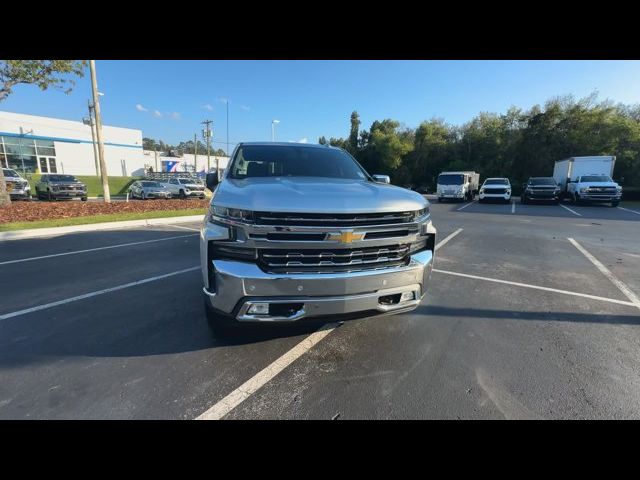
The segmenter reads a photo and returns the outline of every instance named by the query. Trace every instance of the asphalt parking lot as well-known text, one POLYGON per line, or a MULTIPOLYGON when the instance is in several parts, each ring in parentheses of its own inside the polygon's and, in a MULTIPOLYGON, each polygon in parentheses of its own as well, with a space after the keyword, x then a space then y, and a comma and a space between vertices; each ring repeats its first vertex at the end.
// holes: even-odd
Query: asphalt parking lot
POLYGON ((427 294, 420 308, 405 314, 352 319, 341 323, 296 325, 273 329, 252 329, 235 339, 217 339, 210 334, 202 310, 197 223, 87 233, 0 242, 0 419, 118 418, 339 419, 640 418, 640 211, 602 206, 432 203, 432 214, 438 237, 435 268, 427 294))

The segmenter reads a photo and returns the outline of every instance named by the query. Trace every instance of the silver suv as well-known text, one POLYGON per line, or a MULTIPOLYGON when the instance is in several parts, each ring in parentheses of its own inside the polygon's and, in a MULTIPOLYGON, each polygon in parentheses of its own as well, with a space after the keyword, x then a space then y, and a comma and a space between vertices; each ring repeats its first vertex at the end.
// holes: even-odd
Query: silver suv
POLYGON ((3 173, 7 192, 12 200, 17 199, 29 199, 31 195, 29 182, 20 176, 19 173, 12 169, 8 168, 3 168, 3 173))
POLYGON ((185 177, 180 177, 178 178, 172 178, 163 184, 174 197, 182 198, 183 199, 189 197, 196 197, 201 199, 205 199, 205 187, 196 179, 185 177))
POLYGON ((243 322, 293 322, 304 318, 364 312, 401 312, 416 308, 425 294, 433 263, 436 231, 431 221, 428 201, 418 193, 390 185, 388 176, 371 176, 344 150, 323 145, 272 143, 241 143, 235 149, 229 166, 220 182, 216 173, 207 174, 207 186, 214 192, 209 211, 202 225, 200 247, 205 309, 210 328, 219 331, 243 322))

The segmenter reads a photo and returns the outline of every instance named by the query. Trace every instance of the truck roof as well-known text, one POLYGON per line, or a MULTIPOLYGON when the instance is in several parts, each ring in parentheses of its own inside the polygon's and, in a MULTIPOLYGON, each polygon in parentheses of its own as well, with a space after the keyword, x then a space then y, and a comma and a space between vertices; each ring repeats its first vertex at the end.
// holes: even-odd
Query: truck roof
POLYGON ((332 146, 328 144, 301 143, 295 142, 279 142, 259 141, 254 142, 241 142, 237 145, 264 146, 294 146, 298 147, 319 148, 330 148, 339 149, 339 147, 332 146))

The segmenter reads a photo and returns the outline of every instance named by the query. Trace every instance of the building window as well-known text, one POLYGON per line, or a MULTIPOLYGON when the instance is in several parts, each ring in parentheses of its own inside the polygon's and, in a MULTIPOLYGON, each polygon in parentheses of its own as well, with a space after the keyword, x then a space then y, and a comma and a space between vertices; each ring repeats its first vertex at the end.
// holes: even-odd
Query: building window
MULTIPOLYGON (((38 156, 55 157, 55 148, 53 140, 35 140, 27 136, 13 137, 4 136, 0 138, 0 162, 11 168, 23 173, 35 173, 40 166, 40 172, 52 171, 51 167, 47 168, 47 162, 45 159, 44 170, 42 167, 42 162, 38 163, 38 156)), ((55 170, 55 158, 53 158, 54 168, 55 170)))

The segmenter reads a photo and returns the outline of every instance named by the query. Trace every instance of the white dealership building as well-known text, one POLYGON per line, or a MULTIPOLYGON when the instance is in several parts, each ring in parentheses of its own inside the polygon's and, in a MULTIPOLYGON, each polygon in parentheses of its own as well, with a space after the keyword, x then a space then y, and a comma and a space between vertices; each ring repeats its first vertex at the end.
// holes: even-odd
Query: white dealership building
MULTIPOLYGON (((94 151, 94 144, 91 126, 82 122, 0 111, 0 164, 26 174, 33 173, 62 173, 76 175, 95 175, 99 173, 94 151)), ((109 176, 143 176, 150 168, 154 171, 192 171, 204 172, 207 168, 207 154, 195 156, 186 154, 180 157, 169 157, 157 152, 143 150, 142 130, 125 128, 103 125, 103 136, 105 160, 109 176)), ((226 167, 229 158, 210 156, 210 167, 215 168, 217 158, 221 170, 226 167)))

